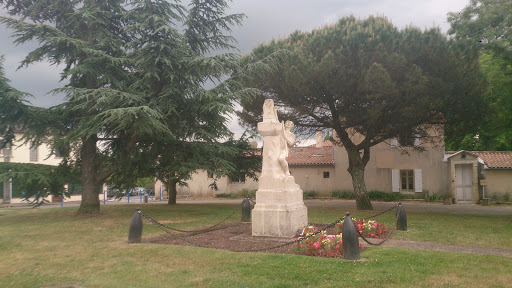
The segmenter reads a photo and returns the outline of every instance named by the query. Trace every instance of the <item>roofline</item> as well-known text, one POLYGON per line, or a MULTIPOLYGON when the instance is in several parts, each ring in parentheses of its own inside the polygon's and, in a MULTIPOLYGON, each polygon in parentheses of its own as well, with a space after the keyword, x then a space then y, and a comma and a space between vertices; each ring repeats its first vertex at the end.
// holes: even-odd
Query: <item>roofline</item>
POLYGON ((317 163, 315 164, 289 164, 289 166, 333 166, 333 167, 335 166, 334 163, 317 163))

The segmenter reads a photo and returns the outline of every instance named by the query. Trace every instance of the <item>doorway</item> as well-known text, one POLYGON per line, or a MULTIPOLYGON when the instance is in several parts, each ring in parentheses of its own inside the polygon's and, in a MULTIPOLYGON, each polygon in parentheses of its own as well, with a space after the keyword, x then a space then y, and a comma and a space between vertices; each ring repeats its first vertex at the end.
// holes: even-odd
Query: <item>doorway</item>
POLYGON ((457 203, 473 203, 473 164, 461 164, 455 165, 456 195, 456 199, 457 203))

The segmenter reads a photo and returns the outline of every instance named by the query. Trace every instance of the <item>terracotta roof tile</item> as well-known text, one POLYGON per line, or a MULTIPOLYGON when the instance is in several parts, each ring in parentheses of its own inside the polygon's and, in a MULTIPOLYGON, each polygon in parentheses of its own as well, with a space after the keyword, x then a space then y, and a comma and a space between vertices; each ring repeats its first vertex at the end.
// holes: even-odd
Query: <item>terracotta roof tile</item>
POLYGON ((512 169, 512 151, 471 151, 471 153, 478 155, 479 158, 482 159, 489 169, 512 169))
POLYGON ((331 141, 325 141, 322 148, 316 148, 316 145, 312 145, 305 147, 292 147, 289 152, 287 160, 290 166, 298 166, 321 165, 334 165, 333 150, 331 141))
MULTIPOLYGON (((484 162, 488 169, 512 169, 512 151, 465 151, 477 156, 479 158, 484 162)), ((446 154, 454 155, 457 151, 446 151, 446 154)))

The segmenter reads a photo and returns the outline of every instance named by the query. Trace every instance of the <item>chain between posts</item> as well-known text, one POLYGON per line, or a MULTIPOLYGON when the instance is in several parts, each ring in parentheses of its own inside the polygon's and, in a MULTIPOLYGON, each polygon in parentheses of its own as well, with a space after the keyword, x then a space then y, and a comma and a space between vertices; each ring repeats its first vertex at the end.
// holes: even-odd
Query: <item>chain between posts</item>
POLYGON ((301 236, 294 240, 275 246, 265 248, 251 249, 247 250, 243 250, 243 252, 255 252, 266 251, 275 249, 291 245, 298 242, 305 240, 322 232, 322 231, 326 231, 328 229, 333 227, 344 220, 346 216, 344 216, 333 222, 325 226, 324 229, 320 230, 316 230, 316 231, 309 235, 303 236, 301 236))
MULTIPOLYGON (((182 230, 170 227, 160 223, 144 213, 140 210, 137 211, 150 222, 168 234, 175 236, 188 243, 198 247, 208 248, 209 247, 192 242, 175 232, 191 233, 200 234, 200 232, 209 232, 229 219, 233 214, 241 208, 241 203, 233 212, 220 222, 214 225, 204 229, 194 230, 182 230)), ((309 235, 301 236, 294 240, 270 247, 242 250, 236 252, 257 252, 273 250, 305 240, 333 227, 344 220, 346 216, 344 216, 327 225, 321 230, 317 230, 309 235)), ((356 230, 361 238, 370 245, 375 246, 381 245, 388 240, 396 228, 398 217, 396 214, 393 228, 387 237, 379 243, 371 243, 356 228, 356 230)), ((400 204, 397 205, 373 215, 362 219, 366 220, 373 218, 388 212, 398 207, 400 204)))
MULTIPOLYGON (((396 229, 396 227, 398 219, 398 214, 397 216, 395 212, 395 222, 390 232, 384 240, 378 243, 374 243, 370 242, 360 233, 359 229, 356 228, 356 230, 359 235, 364 241, 370 245, 375 246, 379 246, 381 245, 388 240, 396 229)), ((383 214, 390 211, 391 210, 397 208, 400 204, 400 203, 386 210, 366 218, 363 218, 363 220, 365 220, 370 219, 383 214)))
POLYGON ((162 224, 153 219, 139 210, 139 213, 149 221, 159 227, 163 227, 167 230, 169 230, 177 232, 187 233, 198 234, 207 232, 215 230, 212 228, 214 228, 222 224, 234 215, 241 207, 241 202, 240 205, 236 208, 224 219, 218 223, 206 228, 195 230, 184 230, 171 227, 167 225, 162 224))
POLYGON ((368 217, 362 219, 365 220, 371 219, 386 213, 398 207, 401 203, 397 204, 396 205, 389 208, 385 210, 368 217))

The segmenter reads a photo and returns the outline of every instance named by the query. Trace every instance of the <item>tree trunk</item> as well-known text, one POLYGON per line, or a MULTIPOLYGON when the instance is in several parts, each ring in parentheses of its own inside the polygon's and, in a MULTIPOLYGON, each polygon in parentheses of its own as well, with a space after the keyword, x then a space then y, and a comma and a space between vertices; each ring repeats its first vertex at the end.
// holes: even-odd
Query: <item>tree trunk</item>
POLYGON ((84 214, 92 214, 99 213, 100 209, 100 202, 98 197, 100 185, 97 180, 96 169, 96 136, 92 136, 86 139, 82 139, 83 143, 81 148, 80 155, 82 162, 82 172, 81 176, 82 188, 82 198, 80 207, 78 212, 84 214))
POLYGON ((177 187, 176 189, 177 182, 172 180, 171 180, 169 184, 167 185, 168 187, 167 192, 168 190, 168 204, 171 205, 176 205, 177 187))
POLYGON ((349 161, 349 168, 346 170, 351 174, 353 186, 356 199, 356 205, 358 210, 373 210, 373 207, 368 196, 366 187, 365 182, 364 175, 365 167, 368 161, 367 160, 369 157, 369 149, 365 152, 365 156, 361 157, 358 150, 352 149, 346 149, 348 155, 349 161))

